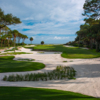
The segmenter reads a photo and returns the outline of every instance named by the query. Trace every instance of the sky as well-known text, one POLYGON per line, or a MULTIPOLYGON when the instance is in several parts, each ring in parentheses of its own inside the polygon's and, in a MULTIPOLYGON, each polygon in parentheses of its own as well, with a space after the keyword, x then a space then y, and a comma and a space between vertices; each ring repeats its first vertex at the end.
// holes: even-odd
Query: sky
MULTIPOLYGON (((5 14, 10 13, 15 16, 19 18, 22 22, 21 24, 13 25, 11 25, 7 26, 13 30, 16 29, 21 33, 26 35, 30 38, 31 37, 33 37, 33 44, 40 44, 41 41, 44 41, 46 45, 47 44, 64 44, 70 41, 74 41, 75 37, 76 37, 75 33, 79 30, 81 24, 84 24, 84 20, 83 22, 84 17, 82 16, 83 10, 83 5, 85 2, 85 0, 0 0, 0 7, 4 12, 5 14)), ((28 38, 25 42, 26 44, 30 43, 30 41, 28 38)))

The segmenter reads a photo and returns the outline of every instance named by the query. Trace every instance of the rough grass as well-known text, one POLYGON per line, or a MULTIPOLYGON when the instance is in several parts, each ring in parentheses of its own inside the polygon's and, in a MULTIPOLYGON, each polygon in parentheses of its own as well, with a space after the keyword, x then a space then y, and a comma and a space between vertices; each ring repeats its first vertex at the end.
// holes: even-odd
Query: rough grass
POLYGON ((17 61, 11 60, 15 57, 13 56, 3 56, 1 57, 0 58, 0 70, 1 74, 3 72, 15 72, 28 71, 38 70, 43 68, 46 66, 44 64, 36 62, 20 61, 17 61))
POLYGON ((0 54, 1 55, 12 55, 23 54, 30 54, 32 53, 22 52, 10 52, 8 53, 4 53, 0 54))
POLYGON ((15 50, 13 49, 18 50, 18 49, 16 46, 15 48, 9 49, 4 51, 4 52, 13 51, 15 50))
POLYGON ((64 66, 56 66, 58 67, 54 70, 49 72, 39 73, 32 73, 28 74, 28 73, 23 75, 21 74, 15 74, 17 75, 13 74, 8 76, 5 75, 3 79, 4 81, 8 81, 12 82, 13 80, 13 82, 18 81, 42 81, 55 80, 59 80, 68 78, 69 79, 77 79, 75 78, 76 72, 74 69, 74 68, 67 66, 62 67, 64 66))
POLYGON ((77 93, 66 91, 51 89, 34 88, 22 87, 0 87, 0 100, 100 100, 99 98, 96 98, 89 96, 78 93, 77 93))
POLYGON ((100 53, 94 52, 96 51, 83 49, 76 47, 65 47, 62 45, 38 45, 34 47, 32 47, 31 46, 31 50, 33 48, 33 50, 37 50, 50 51, 58 51, 62 52, 61 56, 65 58, 75 59, 78 58, 84 58, 82 59, 87 58, 95 58, 100 57, 100 53))

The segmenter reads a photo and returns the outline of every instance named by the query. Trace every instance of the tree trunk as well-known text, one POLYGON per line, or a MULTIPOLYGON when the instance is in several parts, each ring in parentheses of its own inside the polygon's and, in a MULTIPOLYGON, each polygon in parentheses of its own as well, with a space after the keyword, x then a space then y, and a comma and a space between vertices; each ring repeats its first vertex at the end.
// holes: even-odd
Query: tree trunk
POLYGON ((8 39, 8 49, 9 47, 9 37, 8 39))
POLYGON ((15 52, 15 48, 16 38, 14 36, 14 54, 15 52))
POLYGON ((93 49, 93 42, 91 38, 90 43, 90 49, 93 49))
POLYGON ((2 46, 2 39, 1 41, 1 48, 2 46))
POLYGON ((99 42, 97 40, 96 45, 96 52, 99 52, 99 42))

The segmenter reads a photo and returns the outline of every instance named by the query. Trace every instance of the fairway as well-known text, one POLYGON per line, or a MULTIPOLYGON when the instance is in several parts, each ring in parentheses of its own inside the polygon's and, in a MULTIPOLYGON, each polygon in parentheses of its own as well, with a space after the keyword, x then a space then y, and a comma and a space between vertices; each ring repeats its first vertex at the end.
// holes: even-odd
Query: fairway
POLYGON ((15 57, 13 56, 2 56, 4 57, 0 57, 0 73, 5 72, 15 72, 28 71, 32 71, 41 69, 45 67, 45 65, 41 63, 36 62, 22 61, 17 61, 11 60, 15 57))
POLYGON ((0 99, 3 100, 100 100, 100 99, 94 98, 93 97, 84 95, 77 93, 65 91, 52 89, 45 89, 35 88, 19 87, 0 87, 0 99))
POLYGON ((73 59, 82 58, 80 59, 91 58, 95 58, 100 57, 100 53, 94 52, 96 51, 82 49, 77 47, 65 47, 62 45, 38 45, 34 47, 30 47, 34 50, 38 50, 47 51, 58 51, 62 52, 61 56, 65 58, 73 59))

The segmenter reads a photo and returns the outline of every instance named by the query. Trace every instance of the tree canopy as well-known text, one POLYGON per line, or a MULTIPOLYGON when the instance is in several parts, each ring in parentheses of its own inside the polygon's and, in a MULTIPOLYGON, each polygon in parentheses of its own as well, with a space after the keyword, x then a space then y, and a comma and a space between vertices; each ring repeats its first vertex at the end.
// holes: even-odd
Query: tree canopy
POLYGON ((83 7, 84 11, 83 15, 88 17, 91 18, 96 19, 100 18, 100 0, 86 0, 84 6, 83 7))
POLYGON ((0 29, 8 25, 17 24, 21 23, 20 19, 15 16, 14 16, 11 14, 6 14, 6 16, 0 7, 0 29))

